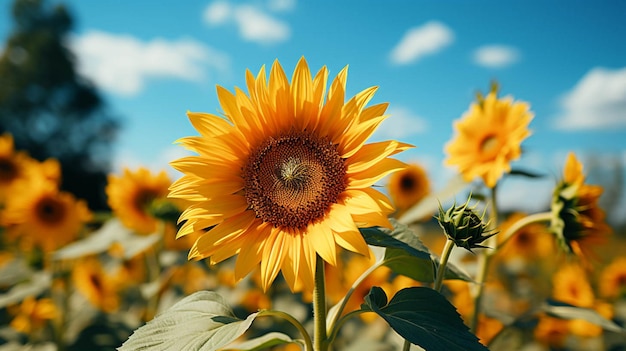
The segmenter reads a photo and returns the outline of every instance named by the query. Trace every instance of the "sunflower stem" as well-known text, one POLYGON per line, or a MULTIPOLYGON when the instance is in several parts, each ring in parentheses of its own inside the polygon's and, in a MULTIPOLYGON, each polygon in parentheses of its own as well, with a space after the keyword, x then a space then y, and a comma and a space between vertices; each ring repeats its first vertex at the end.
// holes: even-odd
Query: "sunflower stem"
MULTIPOLYGON (((474 310, 470 324, 470 332, 477 333, 479 317, 482 307, 482 300, 486 280, 492 256, 497 250, 497 241, 496 236, 492 236, 487 239, 487 246, 492 249, 491 251, 484 249, 479 257, 479 262, 478 273, 476 279, 477 286, 474 295, 474 310)), ((488 224, 491 230, 493 230, 498 227, 498 211, 496 199, 496 186, 491 188, 490 209, 490 219, 488 224)))
POLYGON ((318 255, 316 256, 315 284, 313 294, 314 329, 314 351, 324 351, 328 350, 328 345, 326 323, 326 308, 325 283, 324 260, 318 255))
POLYGON ((543 212, 526 216, 520 219, 511 225, 504 233, 500 234, 503 238, 500 242, 498 248, 500 248, 509 240, 519 231, 524 227, 531 224, 538 223, 547 222, 551 222, 553 214, 550 212, 543 212))
POLYGON ((445 274, 447 270, 447 264, 451 253, 454 247, 454 241, 449 239, 448 238, 442 251, 442 256, 440 257, 439 266, 436 273, 436 277, 433 289, 440 293, 445 274))
POLYGON ((313 346, 311 338, 309 334, 301 323, 291 315, 287 313, 281 311, 269 310, 263 310, 259 312, 258 317, 265 316, 272 316, 281 318, 287 321, 297 328, 301 334, 304 340, 305 346, 305 351, 313 351, 313 346))

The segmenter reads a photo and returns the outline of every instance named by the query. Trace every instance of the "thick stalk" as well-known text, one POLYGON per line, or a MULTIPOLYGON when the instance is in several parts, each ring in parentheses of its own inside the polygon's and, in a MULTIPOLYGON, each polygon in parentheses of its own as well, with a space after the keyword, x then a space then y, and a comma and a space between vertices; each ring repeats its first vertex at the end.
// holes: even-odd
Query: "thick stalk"
POLYGON ((316 259, 315 284, 313 294, 314 329, 314 351, 328 351, 328 345, 326 323, 325 275, 324 270, 324 260, 318 255, 316 259))
MULTIPOLYGON (((479 259, 479 265, 476 280, 477 286, 474 295, 474 310, 470 325, 470 330, 474 333, 476 333, 478 326, 479 314, 481 313, 482 297, 483 297, 485 284, 492 256, 496 252, 498 243, 495 235, 487 239, 487 245, 491 250, 486 249, 482 250, 479 259)), ((489 230, 493 230, 498 227, 498 209, 496 199, 496 187, 494 186, 491 190, 489 230)))

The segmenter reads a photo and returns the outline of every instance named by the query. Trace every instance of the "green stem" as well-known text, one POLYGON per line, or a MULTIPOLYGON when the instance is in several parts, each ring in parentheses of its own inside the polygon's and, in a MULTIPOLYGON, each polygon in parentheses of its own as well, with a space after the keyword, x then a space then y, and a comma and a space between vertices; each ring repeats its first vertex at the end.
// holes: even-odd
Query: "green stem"
POLYGON ((380 260, 370 267, 357 278, 342 300, 341 304, 335 314, 333 319, 328 327, 330 328, 329 335, 336 335, 339 328, 338 321, 342 314, 344 309, 351 297, 354 292, 363 281, 375 270, 384 264, 385 262, 384 260, 380 260))
POLYGON ((411 343, 405 339, 403 345, 402 351, 409 351, 411 347, 411 343))
MULTIPOLYGON (((483 297, 485 284, 492 256, 497 251, 497 240, 496 236, 491 236, 487 241, 486 246, 490 247, 493 250, 482 250, 479 259, 479 266, 476 279, 477 289, 474 295, 474 310, 470 325, 470 331, 476 333, 478 325, 479 315, 481 311, 482 297, 483 297)), ((489 230, 494 230, 498 225, 498 211, 496 199, 496 188, 495 186, 491 188, 490 211, 489 230)))
POLYGON ((292 316, 289 314, 281 311, 267 310, 263 310, 259 312, 258 317, 265 316, 273 316, 282 318, 290 323, 298 329, 302 336, 304 340, 305 344, 305 351, 313 351, 313 345, 310 336, 302 324, 292 316))
POLYGON ((324 260, 318 255, 316 259, 315 284, 313 294, 314 327, 314 351, 324 351, 328 350, 328 345, 326 323, 326 311, 325 288, 324 260))
POLYGON ((454 241, 448 239, 445 244, 442 252, 442 256, 440 258, 439 266, 436 273, 436 278, 434 284, 434 290, 440 292, 444 277, 447 270, 447 263, 453 248, 454 248, 454 241))
POLYGON ((543 212, 526 216, 520 219, 511 225, 505 232, 500 234, 503 238, 500 242, 499 247, 501 247, 515 234, 521 229, 526 226, 534 223, 549 222, 552 220, 552 212, 543 212))

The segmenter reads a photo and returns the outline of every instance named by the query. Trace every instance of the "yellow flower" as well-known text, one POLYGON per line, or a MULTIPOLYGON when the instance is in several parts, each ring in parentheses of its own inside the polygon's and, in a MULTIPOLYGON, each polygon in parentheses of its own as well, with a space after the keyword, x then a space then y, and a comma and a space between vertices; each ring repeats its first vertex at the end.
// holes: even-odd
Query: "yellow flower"
POLYGON ((531 134, 528 126, 534 115, 529 111, 529 104, 522 102, 515 102, 509 97, 498 99, 496 92, 492 91, 481 102, 472 104, 469 111, 459 120, 455 121, 456 137, 444 147, 449 157, 445 160, 445 164, 458 167, 465 180, 470 181, 477 177, 481 177, 487 186, 493 188, 504 173, 511 171, 510 162, 520 158, 522 141, 531 134))
POLYGON ((580 265, 572 263, 563 266, 553 275, 553 296, 556 300, 579 307, 590 308, 594 305, 595 299, 594 293, 585 271, 580 265))
POLYGON ((408 209, 417 203, 430 193, 430 182, 425 169, 419 165, 415 164, 411 164, 405 169, 394 173, 390 177, 387 185, 390 197, 397 210, 396 216, 399 217, 408 209))
POLYGON ((235 270, 236 279, 241 279, 260 263, 262 288, 266 291, 281 270, 292 291, 312 290, 317 255, 332 265, 336 264, 338 246, 368 256, 368 248, 358 228, 373 226, 390 226, 388 216, 393 210, 387 198, 370 186, 393 172, 405 168, 405 163, 387 157, 412 147, 394 140, 368 144, 363 144, 385 118, 386 103, 365 107, 376 91, 376 87, 368 88, 345 102, 347 68, 342 70, 326 90, 328 71, 324 66, 313 78, 304 57, 297 64, 290 84, 278 60, 272 67, 267 81, 264 66, 256 78, 248 70, 246 76, 248 94, 236 87, 234 94, 218 85, 217 92, 225 117, 204 113, 188 113, 188 117, 201 136, 184 138, 179 141, 188 149, 199 154, 173 161, 171 166, 185 174, 171 186, 171 197, 183 199, 192 203, 179 219, 186 222, 178 232, 178 237, 205 230, 189 252, 189 259, 211 258, 213 264, 238 254, 235 270))
POLYGON ((105 312, 110 313, 116 311, 119 307, 120 300, 117 292, 123 287, 123 282, 118 279, 114 274, 109 274, 105 271, 100 262, 96 257, 87 257, 76 263, 72 273, 72 280, 77 289, 92 305, 105 312))
POLYGON ((133 172, 126 168, 122 176, 109 175, 106 190, 109 205, 113 212, 125 226, 135 231, 139 234, 152 234, 157 230, 158 220, 148 211, 154 201, 166 198, 171 181, 167 174, 163 171, 157 174, 152 173, 147 169, 142 167, 133 172))
POLYGON ((13 139, 12 135, 6 133, 0 136, 0 201, 4 201, 10 192, 12 187, 17 180, 26 178, 29 174, 28 170, 34 160, 25 153, 23 152, 15 151, 13 139))
POLYGON ((44 327, 49 321, 57 317, 57 310, 53 301, 48 298, 36 299, 31 296, 23 300, 19 307, 13 309, 15 316, 10 324, 13 329, 25 334, 29 334, 44 327))
POLYGON ((612 229, 605 223, 605 213, 599 206, 598 202, 603 190, 601 186, 584 184, 585 178, 582 163, 578 161, 574 153, 569 153, 565 166, 563 180, 556 187, 553 195, 552 206, 553 217, 551 227, 563 249, 569 253, 573 253, 583 258, 593 257, 592 246, 604 243, 612 229))
MULTIPOLYGON (((522 258, 528 260, 539 258, 544 258, 553 255, 555 247, 553 236, 545 225, 536 223, 525 226, 518 231, 507 241, 505 245, 500 247, 498 251, 501 258, 505 260, 510 260, 518 258, 522 258)), ((508 228, 516 222, 526 216, 524 213, 512 213, 500 226, 500 232, 503 233, 507 232, 508 228)), ((501 241, 505 237, 497 236, 501 241)))
POLYGON ((80 233, 86 223, 91 220, 92 216, 85 201, 76 199, 72 194, 58 190, 57 185, 44 177, 38 177, 19 184, 19 190, 20 196, 13 196, 8 199, 3 215, 3 223, 9 226, 8 231, 11 236, 18 237, 27 248, 38 247, 47 253, 72 242, 80 233))
POLYGON ((536 340, 545 345, 558 349, 562 348, 565 343, 566 339, 569 334, 569 321, 545 315, 541 315, 538 323, 534 330, 534 336, 536 340))
POLYGON ((600 294, 604 297, 612 299, 618 298, 626 295, 626 256, 617 258, 602 270, 600 277, 599 284, 600 294))

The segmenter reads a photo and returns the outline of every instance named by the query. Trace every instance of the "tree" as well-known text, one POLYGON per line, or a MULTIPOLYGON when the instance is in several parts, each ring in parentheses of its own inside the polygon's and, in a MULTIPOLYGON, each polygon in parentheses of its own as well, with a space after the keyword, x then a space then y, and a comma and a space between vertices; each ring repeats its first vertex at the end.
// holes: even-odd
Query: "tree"
POLYGON ((14 0, 12 14, 15 26, 0 57, 0 133, 9 132, 14 136, 16 148, 27 150, 31 156, 40 160, 53 157, 60 161, 63 174, 62 188, 87 201, 94 211, 107 208, 104 188, 110 167, 112 144, 119 128, 118 122, 106 109, 105 103, 95 87, 77 72, 75 58, 66 45, 73 22, 71 15, 64 5, 48 6, 42 0, 14 0))

